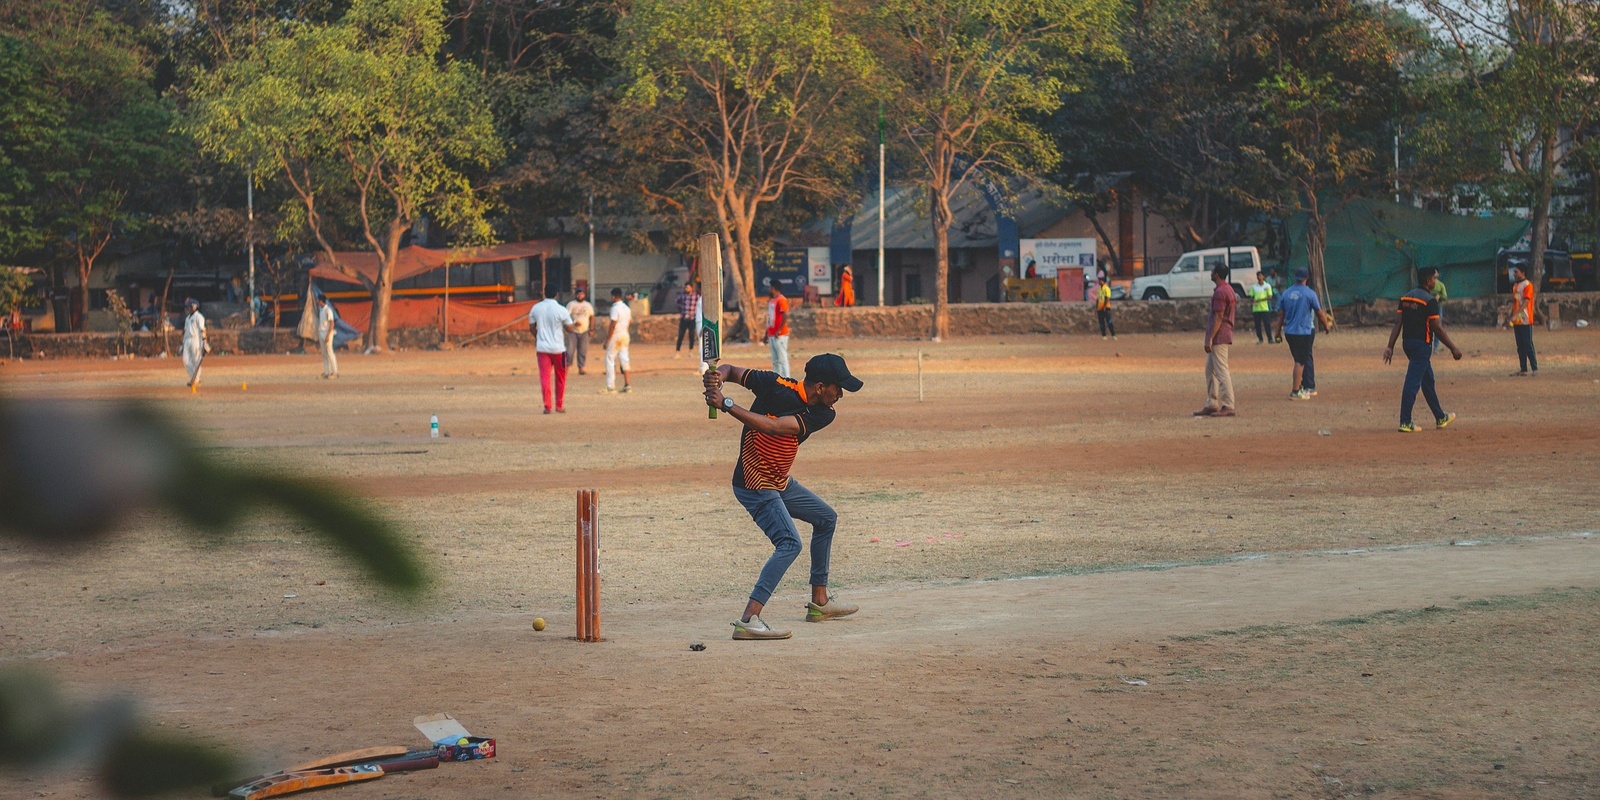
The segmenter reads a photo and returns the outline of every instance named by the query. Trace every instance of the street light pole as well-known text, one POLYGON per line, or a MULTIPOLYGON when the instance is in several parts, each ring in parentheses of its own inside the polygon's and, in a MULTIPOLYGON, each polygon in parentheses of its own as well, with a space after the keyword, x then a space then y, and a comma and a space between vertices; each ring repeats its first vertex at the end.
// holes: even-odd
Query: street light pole
POLYGON ((885 123, 883 105, 880 100, 879 135, 880 133, 879 154, 878 253, 877 258, 877 303, 880 307, 884 305, 885 281, 885 123))
POLYGON ((247 232, 248 274, 247 289, 248 317, 251 328, 257 325, 256 300, 255 262, 253 238, 253 173, 247 173, 247 232))
POLYGON ((596 298, 595 289, 595 235, 593 219, 593 193, 590 191, 588 201, 588 220, 589 234, 588 238, 589 258, 589 285, 588 294, 591 299, 596 298))

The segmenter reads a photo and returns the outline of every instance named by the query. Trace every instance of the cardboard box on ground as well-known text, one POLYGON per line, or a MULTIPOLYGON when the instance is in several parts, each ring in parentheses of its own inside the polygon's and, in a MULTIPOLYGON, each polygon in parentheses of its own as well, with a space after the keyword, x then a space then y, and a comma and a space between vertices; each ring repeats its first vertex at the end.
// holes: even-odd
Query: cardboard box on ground
POLYGON ((494 758, 496 754, 496 742, 494 738, 472 736, 461 723, 448 713, 417 716, 414 720, 414 725, 436 748, 440 761, 461 761, 494 758))

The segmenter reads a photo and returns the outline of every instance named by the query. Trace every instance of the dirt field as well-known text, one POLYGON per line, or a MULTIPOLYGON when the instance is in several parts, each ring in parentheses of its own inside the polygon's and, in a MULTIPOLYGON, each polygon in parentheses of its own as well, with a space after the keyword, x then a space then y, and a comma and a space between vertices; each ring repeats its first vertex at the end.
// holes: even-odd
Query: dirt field
MULTIPOLYGON (((177 361, 15 362, 0 368, 0 387, 12 396, 143 397, 180 416, 229 459, 291 468, 347 485, 404 525, 437 580, 417 605, 376 594, 311 535, 277 519, 256 519, 223 544, 201 543, 154 514, 95 553, 71 557, 0 543, 0 660, 46 667, 86 694, 130 689, 158 724, 227 743, 267 766, 366 744, 423 744, 410 719, 443 710, 500 741, 501 757, 329 791, 337 798, 706 797, 1565 797, 1600 797, 1600 335, 1590 330, 1538 334, 1542 376, 1518 380, 1509 332, 1459 332, 1466 360, 1436 360, 1443 403, 1461 418, 1447 430, 1396 434, 1402 365, 1382 365, 1383 330, 1318 337, 1319 397, 1290 403, 1287 349, 1241 341, 1233 356, 1240 417, 1192 419, 1204 395, 1199 335, 981 338, 943 342, 795 341, 794 363, 827 349, 843 353, 867 387, 839 403, 839 421, 803 446, 794 474, 840 511, 832 568, 836 592, 863 607, 853 619, 804 625, 804 556, 763 616, 796 632, 789 642, 729 642, 730 627, 770 546, 728 491, 738 428, 706 419, 691 362, 664 346, 634 346, 634 392, 602 397, 599 363, 569 385, 569 414, 541 416, 532 351, 496 350, 343 357, 340 381, 320 382, 318 356, 212 357, 200 393, 190 396, 177 361), (605 643, 573 642, 573 489, 599 488, 605 643), (448 435, 428 439, 430 413, 448 435), (916 352, 926 355, 919 403, 916 352)), ((86 778, 0 776, 0 797, 96 797, 86 778)), ((766 348, 731 346, 729 362, 763 367, 766 348)))

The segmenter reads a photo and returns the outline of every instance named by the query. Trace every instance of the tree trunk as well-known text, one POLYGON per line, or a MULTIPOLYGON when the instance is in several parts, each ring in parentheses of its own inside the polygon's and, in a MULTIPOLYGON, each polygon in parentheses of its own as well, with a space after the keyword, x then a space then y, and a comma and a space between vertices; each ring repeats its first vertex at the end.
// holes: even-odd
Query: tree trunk
POLYGON ((408 226, 398 219, 390 223, 386 232, 383 250, 379 254, 378 275, 371 290, 372 307, 367 338, 367 352, 380 353, 388 350, 387 339, 390 307, 392 298, 394 265, 397 258, 400 241, 404 231, 408 226))
POLYGON ((69 301, 69 329, 75 332, 80 332, 86 329, 87 315, 89 308, 89 290, 88 286, 94 263, 94 258, 80 253, 78 258, 77 269, 79 280, 79 293, 82 298, 81 306, 76 306, 69 301))
POLYGON ((1557 144, 1555 134, 1546 131, 1541 137, 1539 170, 1532 207, 1532 226, 1528 278, 1536 289, 1541 288, 1544 269, 1544 257, 1550 236, 1550 208, 1554 185, 1554 172, 1555 160, 1553 154, 1557 144))
POLYGON ((1331 307, 1327 289, 1325 264, 1326 232, 1326 221, 1316 210, 1308 211, 1307 226, 1307 235, 1308 263, 1310 283, 1319 294, 1324 310, 1331 307))
POLYGON ((949 179, 947 172, 942 181, 937 175, 929 188, 936 272, 936 281, 931 339, 936 342, 941 341, 948 336, 948 296, 949 264, 948 231, 952 215, 945 189, 949 179))
MULTIPOLYGON (((1091 224, 1102 244, 1106 245, 1113 274, 1121 274, 1122 267, 1118 252, 1117 243, 1112 240, 1108 233, 1098 219, 1098 215, 1090 206, 1084 205, 1083 210, 1085 215, 1091 224)), ((1088 276, 1091 280, 1098 276, 1088 276)))
POLYGON ((750 238, 749 218, 742 217, 737 220, 732 245, 735 252, 736 278, 735 284, 741 313, 747 330, 748 342, 759 342, 766 328, 764 308, 759 302, 753 267, 753 249, 750 238))
MULTIPOLYGON (((741 320, 746 330, 746 340, 753 342, 757 340, 760 322, 758 318, 754 284, 752 249, 749 236, 750 222, 740 213, 741 207, 735 202, 730 201, 726 194, 713 194, 711 199, 717 212, 726 271, 732 273, 737 303, 741 320)), ((732 333, 730 329, 723 332, 725 337, 732 333)))

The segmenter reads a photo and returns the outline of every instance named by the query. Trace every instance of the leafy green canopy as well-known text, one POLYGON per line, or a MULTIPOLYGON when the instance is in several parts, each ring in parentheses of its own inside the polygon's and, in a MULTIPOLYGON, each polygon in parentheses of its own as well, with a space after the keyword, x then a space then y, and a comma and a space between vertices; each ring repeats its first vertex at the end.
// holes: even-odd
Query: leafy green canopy
POLYGON ((644 184, 662 206, 680 212, 687 226, 717 225, 727 246, 746 328, 756 331, 761 312, 754 298, 751 237, 774 207, 797 201, 836 199, 860 156, 862 114, 851 113, 873 64, 870 55, 843 25, 830 0, 639 0, 619 22, 613 51, 622 71, 622 135, 630 155, 657 167, 644 184))
POLYGON ((17 254, 48 245, 75 254, 80 279, 84 279, 109 238, 138 230, 162 203, 161 182, 166 179, 177 144, 169 134, 171 111, 153 88, 153 58, 136 31, 91 0, 20 0, 0 5, 0 256, 17 254))
POLYGON ((1015 177, 1035 178, 1056 165, 1061 155, 1041 123, 1062 104, 1063 96, 1078 91, 1094 63, 1121 59, 1114 35, 1120 24, 1118 0, 887 0, 874 11, 874 49, 885 62, 890 115, 914 155, 917 177, 927 189, 934 242, 935 277, 932 339, 939 340, 948 333, 950 199, 967 181, 980 179, 1005 186, 1015 177))
POLYGON ((470 172, 486 170, 503 154, 477 77, 466 65, 442 60, 444 14, 440 0, 357 0, 336 24, 294 23, 246 48, 242 58, 195 77, 192 106, 182 126, 205 150, 266 180, 280 175, 292 185, 298 199, 285 204, 286 225, 307 224, 325 240, 338 237, 337 222, 321 216, 338 202, 354 211, 350 221, 375 250, 380 224, 398 219, 408 222, 427 212, 468 239, 483 240, 491 236, 485 213, 489 206, 471 185, 470 172))

